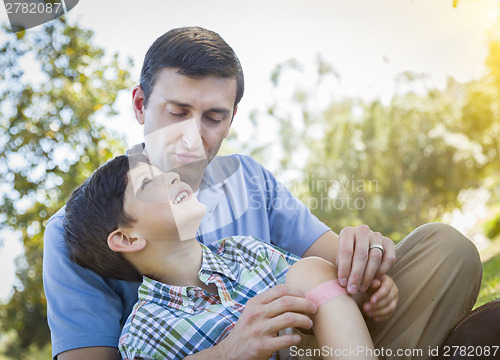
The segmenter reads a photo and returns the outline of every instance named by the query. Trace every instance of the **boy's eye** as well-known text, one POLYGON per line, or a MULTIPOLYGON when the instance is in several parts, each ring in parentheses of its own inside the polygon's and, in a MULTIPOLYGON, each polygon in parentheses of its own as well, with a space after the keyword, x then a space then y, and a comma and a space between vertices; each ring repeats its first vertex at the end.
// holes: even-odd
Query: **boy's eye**
POLYGON ((140 189, 143 190, 146 186, 147 185, 152 182, 152 180, 148 178, 145 178, 142 183, 140 189))

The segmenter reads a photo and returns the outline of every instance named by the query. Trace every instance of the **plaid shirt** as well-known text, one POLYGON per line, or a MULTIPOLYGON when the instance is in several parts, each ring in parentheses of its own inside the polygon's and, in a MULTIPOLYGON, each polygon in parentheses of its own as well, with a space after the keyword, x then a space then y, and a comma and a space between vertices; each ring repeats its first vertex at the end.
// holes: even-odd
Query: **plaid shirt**
POLYGON ((124 360, 143 359, 180 359, 217 344, 228 335, 241 315, 249 299, 285 281, 285 276, 289 267, 301 258, 252 237, 237 236, 223 239, 206 246, 201 243, 203 256, 201 268, 198 274, 200 280, 206 284, 215 283, 218 289, 218 294, 210 294, 197 286, 187 287, 171 286, 145 277, 139 289, 139 298, 122 331, 119 344, 120 351, 124 360))

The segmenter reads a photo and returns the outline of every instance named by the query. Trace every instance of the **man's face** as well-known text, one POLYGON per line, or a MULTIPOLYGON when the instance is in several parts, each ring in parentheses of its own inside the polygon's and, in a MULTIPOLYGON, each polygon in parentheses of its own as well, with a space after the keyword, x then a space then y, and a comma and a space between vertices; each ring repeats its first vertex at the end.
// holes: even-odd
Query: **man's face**
POLYGON ((125 212, 136 220, 130 227, 133 232, 149 241, 162 240, 166 238, 171 239, 185 240, 194 238, 200 223, 206 211, 205 205, 199 203, 190 186, 180 181, 177 173, 172 172, 166 173, 151 165, 140 161, 136 166, 132 166, 128 174, 128 183, 125 194, 124 207, 125 212))
POLYGON ((233 115, 235 110, 234 105, 236 94, 236 79, 213 76, 208 76, 201 78, 191 78, 177 73, 178 69, 174 68, 164 68, 158 72, 153 90, 146 106, 142 106, 143 112, 137 112, 136 92, 134 95, 134 104, 139 123, 144 124, 144 135, 147 154, 151 162, 165 172, 175 170, 185 182, 192 184, 198 184, 207 165, 216 155, 224 138, 228 135, 233 115))

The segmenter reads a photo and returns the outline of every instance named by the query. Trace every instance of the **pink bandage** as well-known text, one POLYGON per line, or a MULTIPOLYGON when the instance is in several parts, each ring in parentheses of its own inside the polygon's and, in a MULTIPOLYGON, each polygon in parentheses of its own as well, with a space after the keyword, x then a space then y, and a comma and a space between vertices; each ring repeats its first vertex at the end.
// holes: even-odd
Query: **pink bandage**
POLYGON ((305 297, 313 302, 319 307, 327 301, 341 295, 346 295, 347 293, 346 289, 340 286, 337 280, 330 280, 322 283, 306 293, 305 297))

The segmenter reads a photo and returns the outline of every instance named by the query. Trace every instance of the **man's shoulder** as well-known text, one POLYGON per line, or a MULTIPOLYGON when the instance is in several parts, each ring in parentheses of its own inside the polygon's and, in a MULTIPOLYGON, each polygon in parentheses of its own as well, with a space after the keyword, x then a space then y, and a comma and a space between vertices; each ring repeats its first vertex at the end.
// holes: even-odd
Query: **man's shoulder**
POLYGON ((55 213, 50 217, 45 226, 44 237, 44 247, 48 246, 55 245, 62 242, 63 238, 63 230, 64 220, 66 215, 65 206, 64 206, 55 213))
POLYGON ((55 213, 51 216, 47 222, 47 226, 48 225, 54 222, 54 223, 58 223, 63 221, 66 213, 65 208, 66 206, 64 205, 55 213))

